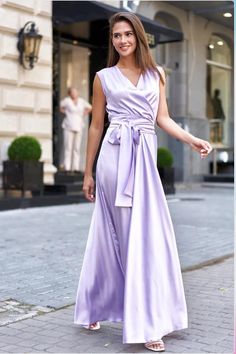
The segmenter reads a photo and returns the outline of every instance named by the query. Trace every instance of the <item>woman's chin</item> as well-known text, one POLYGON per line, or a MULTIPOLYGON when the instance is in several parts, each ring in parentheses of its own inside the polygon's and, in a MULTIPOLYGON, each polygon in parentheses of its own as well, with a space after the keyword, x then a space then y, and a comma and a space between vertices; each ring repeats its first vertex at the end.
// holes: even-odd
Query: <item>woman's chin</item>
POLYGON ((124 51, 120 51, 119 54, 121 57, 128 57, 134 54, 133 50, 132 52, 128 51, 126 51, 128 52, 124 51))

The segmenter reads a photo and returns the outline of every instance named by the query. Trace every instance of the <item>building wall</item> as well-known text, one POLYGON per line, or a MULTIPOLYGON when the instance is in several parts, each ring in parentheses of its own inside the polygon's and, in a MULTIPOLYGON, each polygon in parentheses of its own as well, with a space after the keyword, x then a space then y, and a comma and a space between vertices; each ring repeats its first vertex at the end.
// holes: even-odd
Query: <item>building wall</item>
MULTIPOLYGON (((192 12, 186 11, 178 7, 178 1, 175 6, 171 5, 163 1, 141 1, 139 6, 137 12, 149 18, 154 20, 156 16, 158 21, 158 13, 165 13, 175 18, 175 22, 179 23, 184 36, 184 41, 177 43, 169 43, 167 48, 169 53, 168 58, 168 62, 162 64, 167 68, 168 79, 166 92, 168 100, 168 105, 171 117, 186 130, 198 137, 209 141, 210 136, 209 121, 206 116, 206 49, 210 39, 211 35, 216 33, 226 38, 233 49, 233 31, 223 26, 196 15, 192 12), (178 68, 174 67, 177 61, 179 65, 178 68)), ((206 159, 201 160, 199 154, 192 150, 189 146, 178 141, 169 136, 164 132, 160 130, 158 137, 159 146, 165 145, 171 149, 174 155, 177 180, 190 181, 201 181, 204 174, 209 173, 209 163, 213 157, 213 153, 206 159)), ((233 134, 233 106, 229 118, 229 129, 231 133, 229 144, 232 148, 234 139, 233 134)), ((171 23, 168 23, 169 27, 173 27, 171 23)))
POLYGON ((1 162, 7 158, 7 149, 12 140, 17 136, 26 135, 30 135, 36 137, 42 145, 42 154, 41 161, 44 161, 44 183, 53 183, 53 176, 57 169, 52 164, 52 40, 51 1, 46 0, 42 1, 38 0, 2 0, 0 10, 0 113, 0 172, 2 168, 1 162), (34 21, 43 37, 39 54, 39 60, 36 64, 33 70, 26 70, 18 63, 17 36, 18 31, 24 26, 27 21, 34 21))
MULTIPOLYGON (((0 0, 0 137, 0 178, 2 168, 1 163, 7 156, 7 149, 11 141, 17 136, 28 134, 37 137, 43 147, 43 152, 41 160, 45 162, 45 168, 44 183, 53 183, 53 176, 57 169, 52 164, 52 18, 52 2, 48 0, 0 0), (35 21, 38 28, 43 37, 38 62, 33 70, 27 72, 18 62, 18 52, 16 48, 18 31, 29 20, 35 21)), ((167 98, 171 117, 185 129, 205 140, 209 140, 209 123, 206 117, 206 46, 213 33, 224 34, 233 45, 233 31, 169 4, 164 1, 141 1, 136 12, 154 20, 157 14, 163 12, 175 17, 176 21, 169 24, 170 28, 177 24, 184 35, 184 42, 168 44, 169 62, 164 64, 168 67, 167 98), (170 55, 178 52, 178 56, 170 55), (178 69, 174 67, 178 62, 178 69)), ((171 149, 174 155, 177 179, 185 181, 201 180, 203 174, 208 173, 208 165, 211 157, 201 160, 199 155, 187 145, 169 136, 161 130, 158 133, 158 146, 167 146, 171 149)), ((232 106, 230 120, 231 143, 233 146, 233 108, 232 106)), ((119 12, 120 1, 102 1, 116 7, 119 12)), ((85 153, 85 143, 82 147, 82 152, 85 153)))

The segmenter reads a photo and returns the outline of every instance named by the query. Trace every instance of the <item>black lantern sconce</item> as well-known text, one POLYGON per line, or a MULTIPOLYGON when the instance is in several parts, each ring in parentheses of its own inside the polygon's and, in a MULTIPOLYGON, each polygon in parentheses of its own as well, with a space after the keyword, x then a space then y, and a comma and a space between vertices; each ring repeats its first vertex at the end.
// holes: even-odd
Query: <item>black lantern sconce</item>
POLYGON ((42 35, 38 34, 38 29, 36 29, 36 26, 34 22, 30 21, 23 26, 18 33, 18 40, 17 47, 19 51, 20 55, 19 56, 19 61, 22 66, 26 69, 29 70, 33 69, 34 65, 34 64, 38 59, 38 55, 42 38, 42 35))

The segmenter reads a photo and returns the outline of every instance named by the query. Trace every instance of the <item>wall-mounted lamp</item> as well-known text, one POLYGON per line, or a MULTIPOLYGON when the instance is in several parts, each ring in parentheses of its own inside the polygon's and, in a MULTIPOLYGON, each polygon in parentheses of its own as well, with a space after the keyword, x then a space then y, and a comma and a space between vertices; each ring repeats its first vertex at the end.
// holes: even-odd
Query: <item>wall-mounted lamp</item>
POLYGON ((37 63, 39 50, 42 38, 42 35, 38 34, 38 29, 36 29, 36 26, 34 22, 30 21, 23 26, 18 33, 18 40, 17 47, 19 51, 20 55, 19 56, 19 61, 22 66, 26 69, 29 70, 33 69, 35 61, 37 63))

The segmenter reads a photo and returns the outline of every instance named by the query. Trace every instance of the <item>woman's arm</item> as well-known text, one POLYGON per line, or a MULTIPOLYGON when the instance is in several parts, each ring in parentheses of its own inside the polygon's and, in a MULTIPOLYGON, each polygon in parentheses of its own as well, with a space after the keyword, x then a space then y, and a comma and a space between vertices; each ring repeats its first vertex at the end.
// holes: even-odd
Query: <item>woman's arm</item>
MULTIPOLYGON (((178 125, 169 115, 166 99, 165 90, 165 85, 160 81, 160 94, 158 112, 156 120, 158 126, 168 133, 170 135, 180 140, 185 143, 189 144, 192 148, 200 153, 201 157, 207 156, 212 150, 211 145, 206 141, 198 138, 187 132, 178 125)), ((164 79, 165 78, 165 74, 163 69, 159 67, 159 69, 164 79)))
POLYGON ((94 80, 93 87, 92 112, 92 120, 89 128, 88 135, 87 149, 86 158, 86 166, 84 176, 84 181, 83 190, 87 199, 94 202, 94 183, 92 175, 92 170, 95 158, 100 142, 104 127, 104 120, 106 100, 99 77, 96 75, 94 80))

